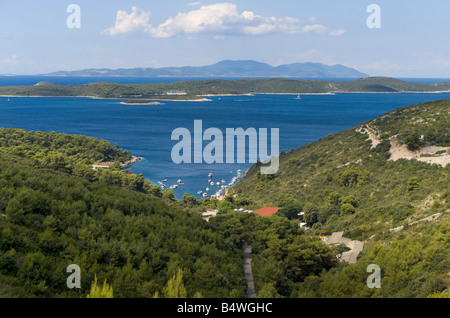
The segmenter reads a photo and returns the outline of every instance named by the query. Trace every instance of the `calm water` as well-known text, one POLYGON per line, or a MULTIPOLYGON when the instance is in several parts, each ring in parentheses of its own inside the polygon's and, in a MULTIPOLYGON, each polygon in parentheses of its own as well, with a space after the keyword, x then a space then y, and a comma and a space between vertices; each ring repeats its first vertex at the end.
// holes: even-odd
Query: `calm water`
POLYGON ((0 97, 0 127, 21 128, 28 130, 88 135, 107 140, 146 159, 130 168, 133 173, 141 173, 155 184, 160 180, 167 179, 167 186, 175 184, 180 178, 185 184, 174 191, 179 199, 185 192, 196 195, 198 190, 204 191, 208 184, 208 173, 213 173, 215 182, 225 179, 228 184, 239 168, 244 172, 251 164, 223 164, 219 165, 197 164, 174 164, 171 159, 171 149, 177 142, 171 140, 172 130, 183 126, 193 132, 194 120, 203 120, 203 130, 212 127, 220 128, 225 135, 226 128, 276 128, 280 128, 280 149, 288 151, 305 145, 329 134, 350 128, 399 107, 423 102, 450 98, 450 93, 432 94, 404 94, 347 94, 325 95, 303 95, 301 101, 290 95, 268 95, 213 97, 211 102, 167 102, 160 106, 129 106, 121 105, 119 100, 103 100, 84 98, 10 98, 0 97))

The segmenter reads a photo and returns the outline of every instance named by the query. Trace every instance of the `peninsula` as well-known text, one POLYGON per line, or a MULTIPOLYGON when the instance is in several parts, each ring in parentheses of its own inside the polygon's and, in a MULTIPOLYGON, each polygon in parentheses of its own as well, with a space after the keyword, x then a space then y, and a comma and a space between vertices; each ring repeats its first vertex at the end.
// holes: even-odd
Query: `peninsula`
POLYGON ((370 77, 349 81, 299 80, 277 78, 271 79, 208 80, 192 81, 182 81, 170 83, 130 84, 124 84, 100 82, 82 85, 54 85, 20 86, 0 87, 0 95, 12 97, 85 97, 154 101, 206 101, 205 96, 224 95, 269 94, 319 94, 342 93, 396 93, 409 92, 414 93, 437 92, 450 92, 450 83, 443 83, 427 84, 410 82, 384 77, 370 77))

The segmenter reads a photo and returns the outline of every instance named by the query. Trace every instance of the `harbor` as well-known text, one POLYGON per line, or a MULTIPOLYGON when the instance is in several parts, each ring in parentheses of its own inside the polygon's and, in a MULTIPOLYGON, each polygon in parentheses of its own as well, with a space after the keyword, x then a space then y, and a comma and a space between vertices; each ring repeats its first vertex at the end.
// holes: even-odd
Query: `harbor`
MULTIPOLYGON (((207 175, 208 180, 205 183, 205 188, 197 190, 196 194, 198 198, 215 198, 219 200, 223 200, 227 196, 229 189, 235 185, 242 177, 242 170, 238 169, 236 173, 230 170, 230 174, 235 174, 228 183, 225 178, 220 178, 216 181, 212 172, 207 175)), ((187 184, 181 179, 177 179, 176 183, 170 184, 166 178, 157 182, 162 191, 169 189, 173 190, 180 189, 187 184)))

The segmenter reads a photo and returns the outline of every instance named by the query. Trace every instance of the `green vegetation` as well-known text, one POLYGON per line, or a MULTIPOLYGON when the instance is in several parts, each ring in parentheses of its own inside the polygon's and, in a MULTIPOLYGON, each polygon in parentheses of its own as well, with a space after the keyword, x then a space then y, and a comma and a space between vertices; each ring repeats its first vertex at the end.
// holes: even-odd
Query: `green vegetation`
POLYGON ((323 244, 318 237, 308 235, 298 226, 298 222, 289 220, 283 217, 261 217, 253 214, 230 212, 210 219, 210 226, 213 231, 224 234, 224 244, 228 246, 241 247, 246 243, 252 246, 252 252, 253 274, 256 281, 256 290, 262 293, 261 297, 265 296, 274 297, 290 297, 304 280, 308 276, 320 274, 336 265, 336 259, 330 248, 323 244), (268 290, 272 290, 271 294, 267 296, 268 290))
POLYGON ((165 298, 186 298, 187 296, 187 292, 184 286, 183 281, 183 272, 180 268, 177 273, 170 279, 167 285, 163 290, 163 294, 165 298))
POLYGON ((96 275, 93 283, 92 283, 90 292, 87 296, 86 298, 114 298, 114 296, 112 287, 107 284, 106 279, 104 282, 102 286, 100 287, 97 282, 97 278, 96 275))
POLYGON ((372 126, 377 127, 378 130, 390 136, 396 136, 399 141, 406 144, 412 149, 416 149, 425 144, 440 146, 450 146, 449 113, 449 100, 430 102, 409 107, 403 107, 378 118, 374 120, 372 126))
POLYGON ((362 255, 356 264, 348 265, 344 264, 326 273, 308 279, 318 282, 314 288, 303 284, 298 296, 323 297, 330 298, 353 297, 383 297, 396 298, 427 297, 432 294, 441 297, 448 296, 448 289, 450 285, 450 280, 446 274, 450 271, 450 221, 439 224, 425 224, 410 228, 403 233, 390 239, 388 245, 382 241, 371 244, 362 255), (369 289, 366 285, 367 274, 366 270, 369 264, 378 264, 382 270, 381 289, 369 289))
POLYGON ((211 80, 195 81, 184 81, 172 83, 132 84, 102 83, 95 83, 76 86, 70 85, 65 86, 57 85, 24 86, 12 87, 0 87, 0 95, 17 96, 53 96, 57 97, 70 96, 127 99, 188 100, 197 99, 201 96, 212 94, 240 94, 259 93, 278 94, 282 93, 289 94, 323 93, 338 92, 418 92, 450 90, 448 83, 443 83, 435 85, 407 82, 390 78, 374 77, 345 82, 339 82, 315 80, 295 80, 278 78, 272 79, 211 80), (167 95, 171 91, 183 91, 187 95, 167 95))
POLYGON ((398 109, 376 119, 349 130, 325 137, 313 144, 282 154, 280 158, 280 168, 277 174, 263 178, 259 172, 259 164, 254 165, 243 180, 232 189, 232 194, 251 199, 253 203, 248 207, 254 209, 265 206, 284 206, 287 199, 303 208, 305 216, 311 226, 317 223, 315 231, 327 234, 337 231, 345 231, 345 236, 354 239, 362 240, 397 226, 423 218, 432 214, 450 209, 448 190, 450 182, 449 166, 445 167, 425 163, 414 160, 401 159, 395 162, 389 160, 390 138, 401 143, 411 131, 420 131, 425 145, 450 146, 450 128, 448 124, 450 120, 450 100, 446 100, 398 109), (384 140, 374 149, 368 135, 360 132, 363 127, 371 127, 379 136, 383 135, 384 140))
POLYGON ((63 170, 69 173, 73 172, 81 165, 90 165, 97 162, 123 162, 132 158, 129 151, 124 151, 118 148, 118 145, 112 146, 109 142, 95 138, 78 135, 74 135, 40 132, 27 131, 19 129, 10 129, 0 128, 0 152, 9 153, 17 156, 30 158, 35 164, 45 168, 50 168, 56 170, 63 170))
POLYGON ((221 298, 246 296, 246 284, 242 263, 242 247, 252 245, 252 267, 257 297, 448 297, 450 282, 450 167, 404 159, 390 161, 390 145, 407 144, 412 149, 433 145, 450 147, 450 100, 401 108, 349 130, 330 135, 304 147, 281 153, 279 170, 276 175, 260 175, 260 163, 255 164, 224 200, 211 199, 199 200, 187 194, 178 202, 170 189, 163 192, 141 176, 127 175, 117 164, 130 158, 130 153, 95 138, 0 128, 0 296, 13 297, 115 297, 210 297, 221 298), (338 263, 335 256, 349 250, 343 245, 328 247, 319 237, 343 230, 344 237, 366 242, 356 264, 338 263), (69 264, 79 264, 82 271, 82 289, 67 290, 66 269, 69 264), (376 263, 382 270, 382 289, 371 289, 366 286, 367 266, 376 263), (275 216, 267 217, 233 211, 238 208, 255 209, 265 206, 283 207, 275 216), (219 214, 207 223, 200 218, 200 212, 212 208, 219 209, 219 214), (94 170, 90 166, 97 161, 117 162, 112 168, 94 170), (419 221, 432 215, 439 216, 427 222, 419 221), (309 230, 300 228, 299 222, 307 223, 309 230), (367 131, 380 142, 374 145, 367 131))
MULTIPOLYGON (((119 184, 113 185, 100 178, 92 180, 88 177, 75 175, 68 170, 41 166, 45 151, 50 155, 63 154, 71 141, 79 140, 77 151, 79 161, 67 154, 74 166, 86 164, 90 155, 96 156, 95 146, 103 143, 86 137, 35 133, 9 129, 7 134, 3 134, 2 142, 14 142, 11 149, 3 145, 0 154, 0 296, 8 297, 86 297, 96 276, 100 282, 107 280, 114 293, 114 297, 152 297, 155 293, 163 291, 165 285, 179 269, 183 269, 185 286, 189 297, 200 294, 210 297, 244 296, 246 288, 240 250, 224 244, 222 234, 209 231, 199 216, 186 214, 169 195, 160 197, 119 184), (82 272, 82 289, 69 290, 66 285, 66 267, 71 264, 79 264, 82 272), (36 135, 52 139, 45 145, 28 141, 24 136, 32 137, 36 135), (60 138, 65 141, 59 148, 54 145, 60 138), (21 140, 10 136, 22 136, 21 140), (41 160, 32 160, 35 155, 41 160)), ((112 173, 115 169, 100 169, 105 173, 112 173)), ((119 159, 124 152, 116 150, 119 159)))
MULTIPOLYGON (((313 144, 282 154, 280 158, 280 168, 277 174, 268 178, 261 178, 259 172, 260 164, 254 165, 239 184, 232 188, 231 196, 250 198, 249 208, 254 209, 265 206, 286 206, 286 202, 302 207, 305 214, 301 220, 313 228, 308 233, 316 235, 329 235, 333 232, 343 231, 345 237, 366 241, 365 248, 357 263, 352 265, 342 264, 320 274, 307 277, 292 289, 290 296, 297 297, 426 297, 432 294, 439 294, 450 287, 450 281, 446 273, 450 273, 450 247, 449 243, 450 211, 450 166, 432 165, 414 160, 401 159, 395 162, 389 160, 391 139, 403 144, 413 132, 419 132, 422 146, 429 145, 450 146, 450 100, 401 108, 352 129, 325 137, 313 144), (378 264, 383 270, 383 287, 379 290, 371 290, 364 284, 368 276, 366 269, 369 264, 378 264), (379 136, 381 143, 374 148, 367 134, 361 133, 361 128, 369 128, 379 136), (437 213, 442 213, 439 219, 429 223, 413 222, 437 213), (402 225, 404 230, 397 233, 389 230, 402 225)), ((291 220, 290 208, 284 208, 277 215, 291 220)), ((266 279, 256 276, 256 285, 261 284, 266 279)))

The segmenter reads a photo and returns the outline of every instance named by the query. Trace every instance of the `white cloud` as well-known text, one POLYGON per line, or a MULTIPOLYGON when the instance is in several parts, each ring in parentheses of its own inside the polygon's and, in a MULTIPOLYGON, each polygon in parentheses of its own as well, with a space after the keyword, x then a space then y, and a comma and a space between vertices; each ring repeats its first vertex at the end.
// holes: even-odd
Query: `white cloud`
MULTIPOLYGON (((308 19, 310 24, 305 24, 296 18, 288 17, 281 18, 260 16, 251 11, 244 11, 240 13, 236 5, 231 3, 218 3, 210 5, 204 5, 197 9, 192 10, 186 13, 178 13, 175 17, 171 17, 156 27, 152 27, 149 22, 150 14, 139 9, 133 6, 131 14, 121 10, 118 11, 115 26, 103 31, 102 34, 113 36, 119 34, 131 33, 138 30, 145 33, 155 38, 170 38, 182 34, 190 36, 197 34, 209 34, 217 39, 221 39, 226 36, 231 35, 238 35, 257 36, 278 33, 292 34, 309 33, 327 33, 333 36, 340 36, 346 31, 342 30, 335 30, 331 31, 326 27, 317 23, 315 18, 308 19)), ((202 3, 196 2, 192 2, 187 5, 199 5, 202 3)))
POLYGON ((311 25, 307 25, 301 28, 301 32, 304 33, 308 33, 312 32, 317 33, 326 33, 328 30, 329 29, 324 26, 319 24, 315 24, 311 25))
POLYGON ((0 63, 5 64, 15 64, 19 63, 18 57, 17 55, 13 55, 12 57, 1 60, 0 59, 0 63))
POLYGON ((104 30, 102 33, 104 35, 108 35, 112 36, 134 32, 140 30, 145 30, 150 27, 149 22, 150 16, 150 12, 145 12, 136 7, 132 7, 131 13, 129 15, 126 11, 120 10, 117 12, 115 25, 114 26, 104 30))
POLYGON ((187 3, 187 6, 198 6, 202 4, 201 2, 191 2, 187 3))
POLYGON ((345 34, 346 31, 342 29, 338 29, 340 30, 333 30, 329 32, 329 35, 337 37, 337 36, 341 36, 341 35, 345 34))

